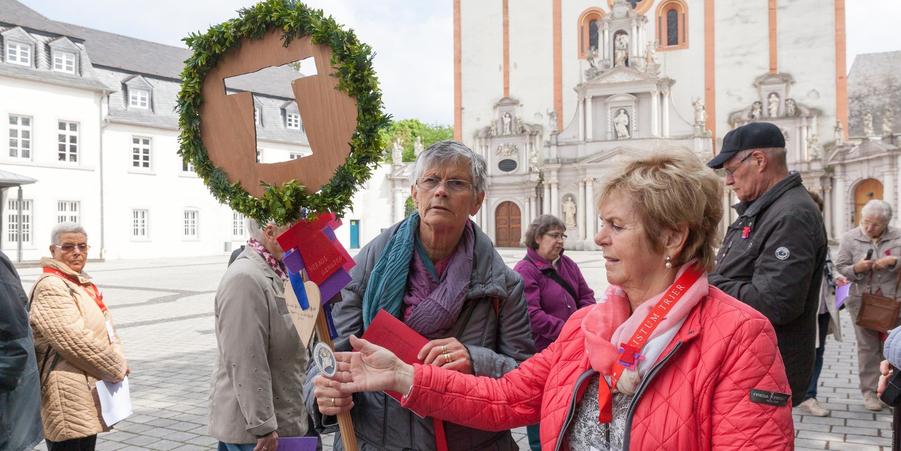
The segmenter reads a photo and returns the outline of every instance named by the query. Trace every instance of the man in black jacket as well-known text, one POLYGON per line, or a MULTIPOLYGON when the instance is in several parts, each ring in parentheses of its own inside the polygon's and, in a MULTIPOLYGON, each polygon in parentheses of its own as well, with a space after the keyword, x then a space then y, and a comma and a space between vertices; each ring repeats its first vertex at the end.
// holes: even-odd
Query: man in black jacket
POLYGON ((726 186, 732 189, 740 202, 733 206, 740 216, 729 227, 717 256, 715 269, 709 276, 709 282, 725 292, 758 310, 770 320, 776 331, 780 350, 792 391, 793 407, 803 402, 814 364, 818 297, 827 247, 827 240, 821 214, 803 185, 799 173, 788 171, 784 138, 780 129, 771 123, 755 122, 735 129, 725 135, 720 153, 707 164, 713 169, 724 169, 726 186))

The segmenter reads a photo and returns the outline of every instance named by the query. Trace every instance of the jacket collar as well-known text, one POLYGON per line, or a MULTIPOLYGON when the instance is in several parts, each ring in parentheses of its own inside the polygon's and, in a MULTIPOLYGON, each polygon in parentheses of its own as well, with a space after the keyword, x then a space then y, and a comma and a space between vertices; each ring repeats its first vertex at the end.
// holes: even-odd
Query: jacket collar
POLYGON ((238 258, 242 258, 242 257, 250 259, 256 266, 260 267, 267 278, 280 281, 281 279, 278 275, 258 252, 248 245, 238 258))
POLYGON ((752 217, 756 216, 760 211, 764 210, 789 190, 797 186, 802 186, 801 174, 793 170, 789 175, 776 184, 755 200, 738 203, 732 206, 741 216, 752 217))
POLYGON ((83 285, 92 283, 92 279, 90 275, 83 271, 80 273, 74 271, 64 263, 49 257, 43 257, 40 261, 41 267, 49 267, 57 270, 79 281, 79 283, 83 285))
MULTIPOLYGON (((527 248, 527 258, 531 260, 540 271, 550 268, 553 268, 553 264, 549 261, 544 258, 535 250, 531 248, 527 248)), ((562 257, 562 251, 561 254, 562 257)))
MULTIPOLYGON (((887 226, 886 231, 878 238, 879 243, 895 240, 901 238, 901 229, 890 226, 887 226)), ((865 234, 859 226, 857 226, 848 232, 849 236, 855 240, 869 244, 873 241, 865 234)))

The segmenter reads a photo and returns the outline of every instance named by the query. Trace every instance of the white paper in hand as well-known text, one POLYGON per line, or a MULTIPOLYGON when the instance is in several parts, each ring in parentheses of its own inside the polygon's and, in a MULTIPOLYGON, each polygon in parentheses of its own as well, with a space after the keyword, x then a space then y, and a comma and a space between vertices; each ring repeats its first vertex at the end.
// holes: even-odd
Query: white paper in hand
POLYGON ((119 422, 133 414, 133 413, 127 376, 120 383, 112 383, 104 381, 98 381, 96 385, 102 411, 102 415, 104 422, 107 426, 111 426, 119 422))

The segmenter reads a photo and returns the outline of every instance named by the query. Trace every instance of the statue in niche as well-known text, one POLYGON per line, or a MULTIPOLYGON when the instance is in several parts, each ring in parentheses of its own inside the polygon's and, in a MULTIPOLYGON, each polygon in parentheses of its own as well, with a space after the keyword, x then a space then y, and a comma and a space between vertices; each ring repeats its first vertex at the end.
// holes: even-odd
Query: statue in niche
POLYGON ((563 201, 562 206, 561 204, 563 214, 564 224, 567 228, 571 229, 576 228, 576 211, 577 207, 575 202, 573 200, 572 196, 566 196, 563 201))
POLYGON ((512 116, 509 112, 505 112, 502 117, 502 135, 512 135, 512 116))
POLYGON ((756 120, 760 118, 762 113, 762 103, 759 101, 755 101, 752 105, 749 114, 749 119, 756 120))
POLYGON ((399 165, 403 163, 402 158, 403 150, 399 139, 395 139, 392 144, 392 164, 399 165))
POLYGON ((628 112, 624 108, 620 108, 615 116, 613 120, 615 135, 616 139, 627 139, 631 137, 630 130, 630 125, 631 121, 628 112))
POLYGON ((883 113, 882 124, 882 136, 891 136, 893 133, 893 119, 894 113, 892 107, 887 107, 883 113))
POLYGON ((694 110, 694 123, 695 127, 702 131, 705 130, 706 122, 706 107, 704 101, 700 98, 696 98, 692 103, 694 110))
POLYGON ((843 129, 841 121, 836 121, 836 123, 834 129, 834 138, 836 145, 840 145, 843 144, 843 129))
POLYGON ((874 135, 873 122, 873 118, 872 114, 868 111, 866 111, 863 116, 863 132, 865 137, 869 137, 874 135))
POLYGON ((414 155, 417 157, 421 154, 424 149, 424 147, 420 136, 417 136, 414 142, 414 155))
POLYGON ((792 117, 796 116, 798 112, 797 110, 797 106, 794 100, 790 98, 785 100, 785 116, 792 117))
POLYGON ((646 47, 645 58, 645 62, 648 66, 656 64, 656 42, 649 41, 646 47))
POLYGON ((597 48, 591 48, 588 53, 586 58, 589 65, 591 69, 597 69, 598 55, 599 57, 597 48))
POLYGON ((780 98, 778 94, 772 91, 768 96, 767 100, 768 116, 773 118, 778 117, 779 103, 780 98))
POLYGON ((629 60, 628 53, 629 55, 629 36, 625 33, 620 33, 616 35, 614 43, 614 66, 628 66, 629 60))
POLYGON ((818 141, 818 136, 814 133, 810 133, 807 144, 808 146, 810 158, 814 159, 818 159, 821 155, 820 148, 818 141))

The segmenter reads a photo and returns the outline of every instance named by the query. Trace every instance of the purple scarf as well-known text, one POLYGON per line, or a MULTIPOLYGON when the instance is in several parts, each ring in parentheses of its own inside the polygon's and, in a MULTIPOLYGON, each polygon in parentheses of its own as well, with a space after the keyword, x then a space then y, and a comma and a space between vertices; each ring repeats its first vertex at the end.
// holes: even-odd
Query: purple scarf
POLYGON ((408 277, 407 291, 403 299, 405 307, 404 312, 404 322, 422 335, 430 339, 445 337, 457 320, 462 308, 471 278, 474 248, 474 232, 471 224, 467 223, 460 241, 451 256, 444 274, 440 282, 434 281, 419 254, 414 250, 408 277))

